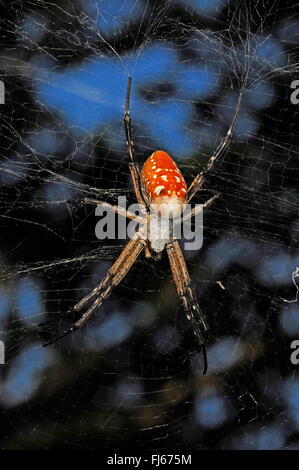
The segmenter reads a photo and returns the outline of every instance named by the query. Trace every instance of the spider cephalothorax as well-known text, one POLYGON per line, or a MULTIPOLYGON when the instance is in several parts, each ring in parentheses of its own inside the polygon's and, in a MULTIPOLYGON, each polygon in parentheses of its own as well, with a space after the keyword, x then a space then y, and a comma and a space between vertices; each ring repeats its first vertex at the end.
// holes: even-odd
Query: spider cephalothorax
MULTIPOLYGON (((124 121, 130 170, 134 186, 135 192, 142 216, 137 215, 120 207, 111 205, 100 201, 86 198, 84 203, 100 205, 111 208, 117 213, 138 222, 140 227, 123 250, 102 281, 86 296, 73 306, 72 310, 78 312, 91 302, 90 306, 86 311, 67 332, 54 340, 50 344, 65 336, 83 325, 110 294, 113 288, 117 286, 125 276, 141 253, 145 251, 146 257, 151 258, 153 253, 155 258, 166 249, 174 281, 188 319, 204 353, 205 366, 204 373, 207 369, 207 360, 205 350, 206 338, 208 329, 206 321, 201 312, 192 289, 189 275, 183 255, 178 242, 174 234, 174 226, 182 221, 179 217, 183 211, 185 203, 190 201, 206 180, 204 172, 198 174, 188 189, 182 174, 173 160, 167 153, 161 150, 156 151, 147 159, 142 168, 141 173, 135 160, 129 109, 131 82, 131 78, 129 77, 127 89, 124 121)), ((207 172, 212 168, 216 160, 226 147, 231 137, 239 111, 243 90, 242 88, 237 104, 233 120, 227 133, 212 156, 207 166, 207 172)), ((211 204, 218 195, 216 195, 199 208, 194 209, 182 220, 188 220, 199 210, 211 204)))

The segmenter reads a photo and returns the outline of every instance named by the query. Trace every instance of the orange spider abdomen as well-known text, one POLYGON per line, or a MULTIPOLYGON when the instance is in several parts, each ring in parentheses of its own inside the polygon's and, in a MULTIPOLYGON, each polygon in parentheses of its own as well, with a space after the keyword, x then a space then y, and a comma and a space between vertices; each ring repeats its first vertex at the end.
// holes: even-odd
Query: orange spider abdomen
POLYGON ((153 204, 158 212, 162 215, 171 212, 173 216, 177 216, 183 209, 186 198, 187 188, 184 178, 177 166, 170 156, 164 151, 158 150, 153 153, 146 161, 143 166, 141 173, 141 185, 143 197, 149 206, 153 204))

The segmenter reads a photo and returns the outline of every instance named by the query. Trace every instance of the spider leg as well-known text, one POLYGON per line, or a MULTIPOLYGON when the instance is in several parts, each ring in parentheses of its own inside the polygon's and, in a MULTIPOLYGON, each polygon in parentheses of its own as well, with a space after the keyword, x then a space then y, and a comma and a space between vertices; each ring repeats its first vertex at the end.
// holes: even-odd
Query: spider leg
POLYGON ((91 315, 95 309, 99 307, 103 302, 107 298, 108 298, 113 288, 117 286, 122 280, 126 275, 131 268, 146 245, 145 239, 138 238, 136 243, 133 249, 125 261, 117 271, 115 275, 111 278, 110 276, 105 278, 102 284, 101 294, 97 298, 88 310, 88 311, 84 313, 80 319, 75 323, 75 327, 79 328, 84 324, 91 315))
POLYGON ((215 195, 203 204, 202 205, 198 205, 195 207, 187 214, 181 218, 178 218, 178 220, 175 220, 175 225, 180 224, 188 220, 193 217, 204 209, 210 206, 220 195, 220 193, 219 193, 215 195))
POLYGON ((100 291, 105 289, 108 285, 111 280, 117 273, 126 263, 130 258, 136 249, 142 245, 142 246, 146 243, 143 237, 143 233, 140 229, 134 236, 125 247, 120 255, 109 270, 103 280, 87 295, 76 304, 73 306, 73 310, 80 311, 85 304, 88 303, 91 298, 97 295, 100 291))
POLYGON ((187 198, 187 204, 193 198, 197 191, 201 189, 205 181, 205 174, 210 171, 213 167, 216 161, 225 151, 230 142, 236 123, 239 113, 244 90, 244 86, 242 86, 238 99, 235 112, 230 126, 225 137, 222 139, 217 147, 215 153, 211 157, 207 165, 206 170, 199 173, 195 178, 188 189, 187 198))
POLYGON ((143 225, 145 221, 143 217, 138 216, 130 211, 126 210, 122 207, 114 205, 112 205, 108 203, 99 201, 95 199, 85 198, 84 201, 85 204, 98 205, 102 206, 106 209, 108 209, 112 210, 118 214, 135 221, 143 225))
MULTIPOLYGON (((147 213, 146 204, 142 195, 141 185, 140 178, 140 171, 138 166, 135 160, 135 153, 134 144, 132 136, 132 124, 130 114, 130 96, 132 79, 133 78, 129 77, 127 86, 125 106, 124 126, 126 137, 127 152, 129 157, 129 166, 133 183, 138 204, 140 204, 141 212, 145 214, 147 213)), ((145 247, 145 254, 146 258, 151 258, 151 254, 148 248, 149 247, 145 247)))
POLYGON ((177 240, 172 239, 166 247, 174 281, 175 282, 178 294, 182 301, 187 317, 190 322, 194 333, 198 340, 203 352, 204 362, 204 367, 203 374, 205 374, 207 370, 207 358, 205 346, 206 346, 206 338, 208 330, 208 326, 205 319, 200 310, 192 289, 189 275, 183 255, 177 240))
POLYGON ((124 124, 125 131, 126 137, 127 151, 129 158, 129 166, 137 199, 144 213, 146 213, 146 205, 142 195, 140 183, 140 171, 138 166, 135 160, 135 155, 134 144, 132 136, 132 126, 129 107, 130 107, 130 97, 132 77, 129 77, 127 87, 125 107, 124 124))
POLYGON ((108 271, 105 277, 98 286, 94 288, 91 292, 73 307, 73 310, 78 311, 82 309, 94 296, 98 296, 90 307, 74 324, 70 329, 58 337, 43 346, 47 346, 55 342, 71 333, 76 329, 80 328, 91 316, 95 309, 100 307, 104 300, 108 298, 113 288, 117 286, 126 275, 140 254, 146 246, 146 242, 143 235, 143 231, 139 230, 126 246, 114 264, 108 271))

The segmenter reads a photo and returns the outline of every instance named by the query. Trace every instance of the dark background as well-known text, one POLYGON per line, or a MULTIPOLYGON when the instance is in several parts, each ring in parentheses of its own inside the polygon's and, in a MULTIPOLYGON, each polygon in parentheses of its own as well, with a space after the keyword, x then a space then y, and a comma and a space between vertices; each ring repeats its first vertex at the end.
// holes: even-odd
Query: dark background
POLYGON ((170 1, 97 1, 11 2, 1 8, 1 78, 5 85, 5 104, 1 104, 0 219, 0 329, 6 352, 6 364, 0 368, 1 449, 189 449, 298 449, 299 399, 298 367, 290 362, 291 342, 299 337, 296 269, 299 265, 298 243, 298 155, 297 132, 298 106, 290 102, 292 80, 297 80, 299 25, 296 9, 292 2, 170 1), (140 257, 129 275, 82 330, 46 349, 41 344, 63 332, 77 317, 64 313, 98 283, 121 250, 125 241, 96 239, 94 207, 81 204, 86 196, 117 203, 117 195, 127 195, 129 203, 136 202, 128 172, 122 117, 128 73, 133 79, 131 110, 139 165, 158 147, 171 153, 189 185, 226 133, 233 116, 240 87, 247 76, 246 89, 235 131, 227 153, 219 160, 194 202, 201 203, 219 191, 222 197, 204 214, 204 247, 198 252, 184 253, 199 303, 210 324, 208 375, 202 376, 202 357, 176 295, 165 253, 160 263, 140 257))

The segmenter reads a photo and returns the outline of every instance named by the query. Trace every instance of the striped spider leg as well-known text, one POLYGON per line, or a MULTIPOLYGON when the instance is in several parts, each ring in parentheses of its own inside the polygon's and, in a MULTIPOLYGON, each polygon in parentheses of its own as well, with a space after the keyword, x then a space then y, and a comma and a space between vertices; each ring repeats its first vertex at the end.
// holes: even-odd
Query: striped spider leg
POLYGON ((166 246, 166 249, 168 256, 173 278, 177 289, 178 294, 182 301, 187 317, 191 324, 194 333, 198 340, 199 345, 202 349, 204 358, 204 367, 203 374, 205 374, 208 366, 207 362, 206 347, 206 342, 208 330, 208 326, 206 321, 200 310, 191 286, 190 278, 184 258, 181 249, 177 240, 172 238, 166 246))
POLYGON ((52 344, 73 332, 75 330, 83 326, 97 308, 110 296, 112 289, 118 285, 126 275, 145 247, 146 243, 144 233, 144 227, 141 227, 130 240, 118 258, 109 270, 103 280, 88 294, 76 304, 72 308, 73 311, 78 312, 94 298, 94 301, 86 312, 75 322, 71 328, 53 340, 45 344, 44 347, 52 344))
POLYGON ((189 187, 188 190, 187 202, 189 202, 202 187, 205 182, 205 177, 208 172, 213 169, 215 163, 219 158, 227 149, 231 140, 240 110, 245 85, 245 81, 239 95, 234 115, 230 126, 225 137, 221 140, 214 153, 210 158, 205 171, 201 171, 195 178, 189 187))

